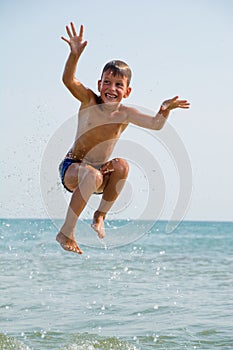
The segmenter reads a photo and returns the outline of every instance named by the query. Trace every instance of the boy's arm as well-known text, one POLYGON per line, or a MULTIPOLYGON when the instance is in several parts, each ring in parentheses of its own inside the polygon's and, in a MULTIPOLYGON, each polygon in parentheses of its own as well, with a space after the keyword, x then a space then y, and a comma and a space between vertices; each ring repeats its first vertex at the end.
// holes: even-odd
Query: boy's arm
POLYGON ((87 44, 87 40, 83 42, 83 33, 84 29, 81 24, 80 29, 79 35, 77 35, 75 27, 73 23, 71 23, 71 29, 66 25, 66 29, 69 39, 62 36, 62 40, 63 40, 69 44, 71 52, 70 53, 66 63, 63 75, 63 81, 65 85, 69 90, 78 100, 84 104, 88 104, 93 93, 91 90, 86 88, 79 80, 75 78, 75 74, 77 65, 80 57, 87 44))
POLYGON ((145 114, 142 113, 136 109, 132 108, 127 108, 127 121, 128 123, 132 123, 141 127, 142 127, 154 130, 160 130, 164 125, 169 115, 170 111, 177 108, 188 109, 190 105, 190 103, 186 100, 179 100, 177 95, 174 98, 164 101, 161 106, 158 113, 154 116, 155 117, 145 114))

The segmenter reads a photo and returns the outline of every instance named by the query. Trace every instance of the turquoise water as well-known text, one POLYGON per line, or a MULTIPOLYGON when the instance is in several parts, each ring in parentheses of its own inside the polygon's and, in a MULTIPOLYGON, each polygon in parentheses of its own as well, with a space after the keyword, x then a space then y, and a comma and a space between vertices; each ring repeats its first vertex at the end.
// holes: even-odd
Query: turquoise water
MULTIPOLYGON (((191 349, 233 349, 233 223, 207 222, 182 222, 172 234, 165 234, 166 222, 156 222, 148 234, 129 244, 113 249, 100 244, 95 247, 82 246, 85 253, 81 256, 63 251, 54 239, 57 229, 50 220, 0 220, 0 271, 1 275, 0 294, 0 349, 77 350, 108 350, 191 349)), ((134 234, 131 224, 128 237, 134 234)))

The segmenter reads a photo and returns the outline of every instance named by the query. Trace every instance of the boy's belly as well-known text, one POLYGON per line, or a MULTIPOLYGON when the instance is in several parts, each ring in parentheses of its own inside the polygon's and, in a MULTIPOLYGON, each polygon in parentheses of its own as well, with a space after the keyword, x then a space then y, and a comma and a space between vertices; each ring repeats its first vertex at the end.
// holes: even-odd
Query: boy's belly
POLYGON ((115 145, 118 139, 115 139, 111 140, 106 140, 99 143, 90 145, 86 144, 85 146, 77 141, 76 142, 70 151, 68 152, 67 157, 74 159, 78 159, 89 164, 91 164, 95 166, 101 165, 107 162, 109 159, 113 151, 115 145))

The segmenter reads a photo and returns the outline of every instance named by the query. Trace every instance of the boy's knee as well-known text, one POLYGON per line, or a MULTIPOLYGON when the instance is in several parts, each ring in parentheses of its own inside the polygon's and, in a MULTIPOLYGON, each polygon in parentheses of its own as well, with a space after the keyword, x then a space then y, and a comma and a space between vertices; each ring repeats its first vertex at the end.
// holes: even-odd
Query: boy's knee
POLYGON ((89 169, 87 176, 90 181, 95 184, 96 188, 98 188, 102 185, 103 181, 103 177, 100 171, 93 168, 94 169, 89 169))
POLYGON ((120 174, 121 172, 121 176, 125 178, 127 177, 129 170, 129 166, 128 162, 124 159, 120 158, 116 158, 115 160, 114 158, 114 166, 115 170, 117 170, 120 174))
POLYGON ((98 189, 103 183, 103 176, 99 170, 97 170, 96 173, 95 177, 96 183, 96 188, 98 189))

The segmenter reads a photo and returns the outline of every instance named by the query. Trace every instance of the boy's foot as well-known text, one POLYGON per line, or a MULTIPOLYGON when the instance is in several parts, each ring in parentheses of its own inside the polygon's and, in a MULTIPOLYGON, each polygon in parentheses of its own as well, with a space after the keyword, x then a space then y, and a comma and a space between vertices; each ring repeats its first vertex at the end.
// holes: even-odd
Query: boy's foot
POLYGON ((80 254, 84 253, 82 251, 77 244, 77 242, 76 241, 71 239, 66 236, 61 232, 59 232, 56 237, 56 240, 61 246, 64 250, 74 252, 80 254))
POLYGON ((96 213, 94 215, 93 221, 91 226, 97 233, 99 238, 102 239, 105 237, 104 219, 104 217, 103 216, 96 213))

